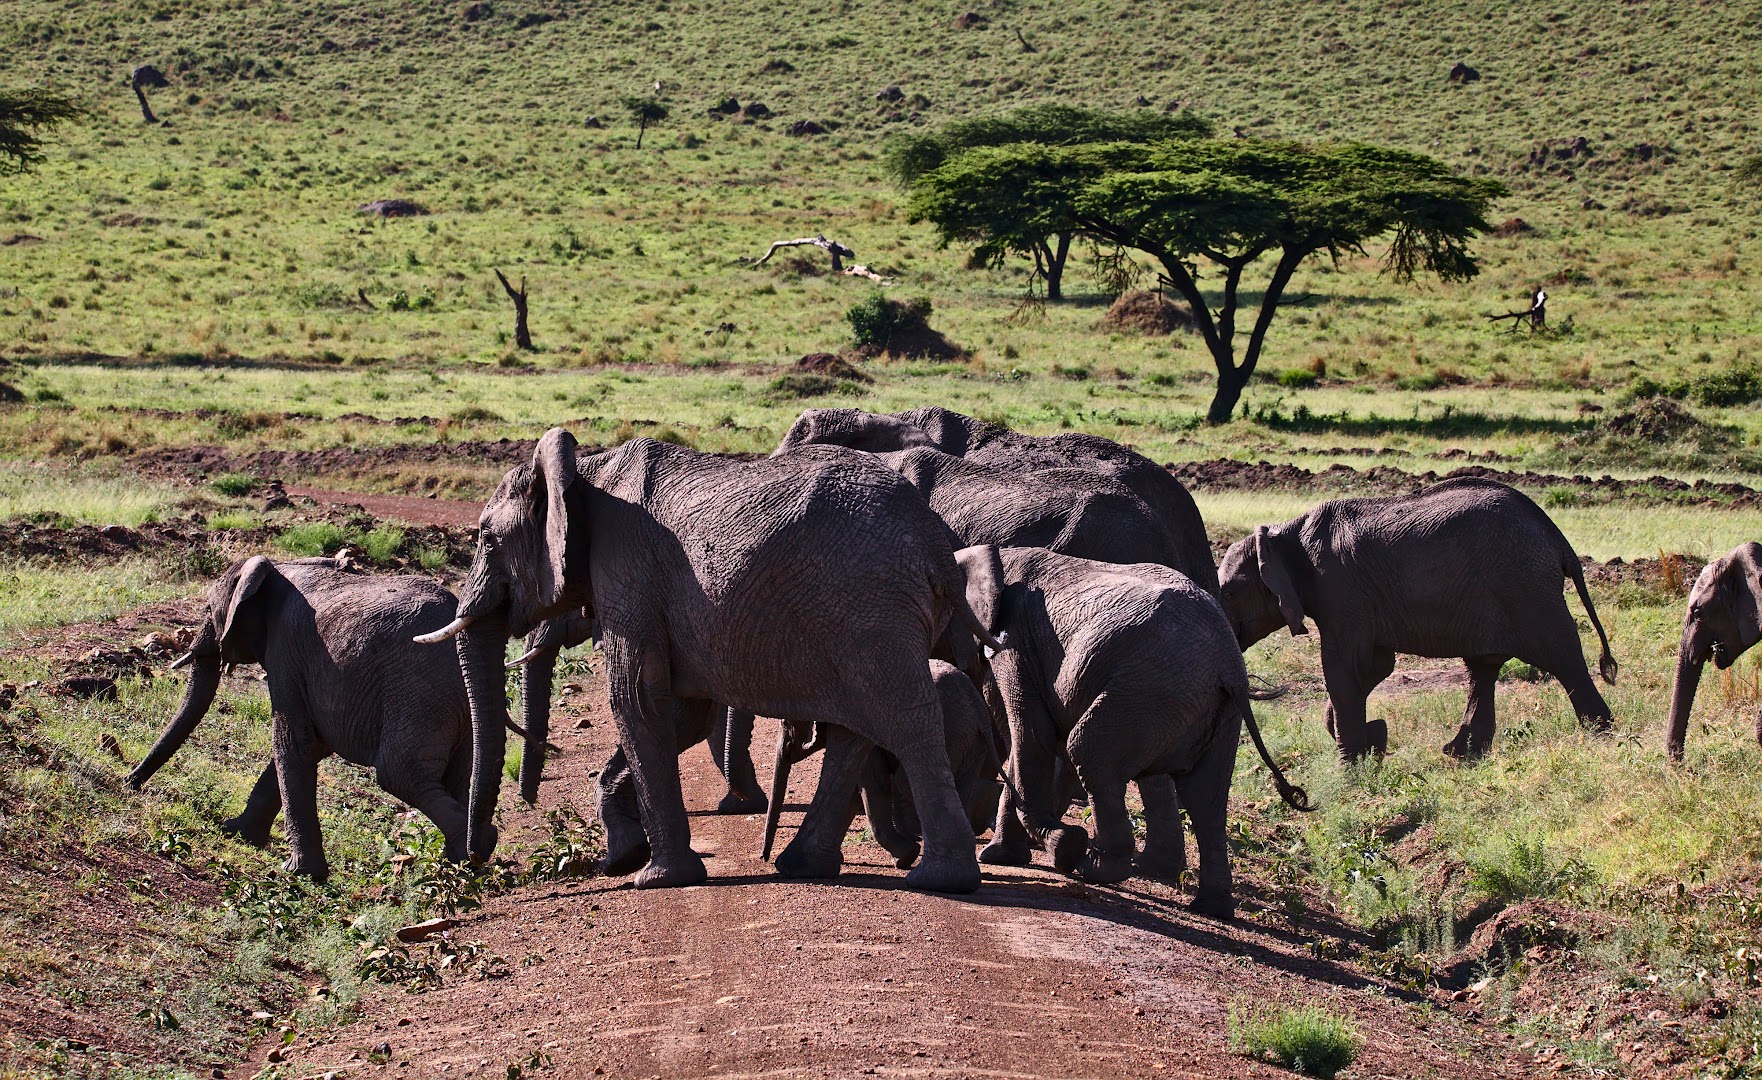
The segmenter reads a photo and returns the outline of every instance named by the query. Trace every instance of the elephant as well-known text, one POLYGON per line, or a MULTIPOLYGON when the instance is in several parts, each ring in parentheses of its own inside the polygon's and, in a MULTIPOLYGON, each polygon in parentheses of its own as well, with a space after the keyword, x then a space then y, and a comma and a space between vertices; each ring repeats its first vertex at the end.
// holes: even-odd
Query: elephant
POLYGON ((292 852, 285 869, 323 882, 329 875, 317 813, 317 768, 332 752, 354 764, 374 767, 380 788, 423 812, 443 834, 448 858, 463 859, 467 840, 466 803, 471 762, 470 714, 464 682, 452 657, 411 643, 412 633, 454 617, 455 597, 428 578, 368 576, 345 572, 334 559, 273 560, 260 556, 235 562, 209 589, 206 617, 189 651, 171 667, 191 666, 191 676, 177 713, 127 781, 137 791, 179 750, 214 702, 224 664, 260 664, 265 671, 273 720, 273 759, 257 781, 242 812, 222 825, 224 831, 260 848, 269 844, 271 826, 285 804, 287 837, 292 852))
POLYGON ((1298 810, 1308 810, 1308 795, 1289 783, 1266 749, 1251 711, 1246 667, 1218 600, 1182 574, 1157 564, 1111 564, 1067 556, 1044 549, 977 545, 955 553, 966 572, 969 605, 995 634, 1005 635, 1011 647, 992 658, 992 676, 1010 725, 1010 784, 982 862, 1024 866, 1031 860, 1030 840, 1052 855, 1055 867, 1095 883, 1116 883, 1138 871, 1179 880, 1186 861, 1179 814, 1185 809, 1197 841, 1200 862, 1194 910, 1219 918, 1232 918, 1234 906, 1226 831, 1228 800, 1240 734, 1245 722, 1282 798, 1298 810), (1062 821, 1066 802, 1054 797, 1053 763, 1061 758, 1071 765, 1093 808, 1095 835, 1062 821), (1139 858, 1125 801, 1126 784, 1146 776, 1170 776, 1173 786, 1141 785, 1147 822, 1145 850, 1139 858))
MULTIPOLYGON (((1688 721, 1704 664, 1710 657, 1718 669, 1727 669, 1762 637, 1762 545, 1749 541, 1704 567, 1691 590, 1680 641, 1667 734, 1668 753, 1671 761, 1682 761, 1688 721)), ((1758 719, 1756 738, 1762 744, 1762 718, 1758 719)))
POLYGON ((1080 433, 1039 436, 1024 435, 938 406, 880 415, 850 408, 805 410, 784 436, 776 454, 807 444, 833 444, 878 453, 925 447, 1016 474, 1075 467, 1105 474, 1138 495, 1162 524, 1178 554, 1167 563, 1215 595, 1219 582, 1203 520, 1191 495, 1168 471, 1147 458, 1106 438, 1080 433))
POLYGON ((1602 645, 1598 670, 1612 684, 1618 669, 1586 586, 1579 558, 1553 521, 1533 501, 1507 485, 1483 478, 1457 478, 1409 495, 1333 500, 1277 526, 1262 526, 1228 550, 1221 569, 1223 605, 1243 651, 1283 626, 1295 636, 1307 633, 1306 616, 1320 631, 1322 669, 1328 697, 1328 726, 1346 760, 1387 749, 1387 724, 1366 722, 1366 697, 1393 669, 1396 654, 1463 658, 1471 682, 1464 720, 1444 753, 1462 759, 1486 753, 1494 734, 1494 689, 1501 666, 1514 656, 1560 680, 1583 727, 1600 733, 1611 728, 1611 712, 1588 673, 1573 618, 1562 594, 1563 579, 1570 578, 1602 645))
MULTIPOLYGON (((521 706, 526 742, 519 775, 522 799, 536 805, 549 729, 550 698, 555 665, 561 651, 584 644, 594 636, 593 620, 584 613, 580 612, 548 620, 527 635, 524 653, 508 666, 522 668, 521 706)), ((752 714, 724 708, 715 711, 715 721, 707 736, 716 766, 729 786, 716 809, 719 814, 745 814, 766 809, 749 751, 754 721, 752 714)), ((601 777, 623 775, 625 766, 621 751, 616 751, 600 772, 601 777)))
POLYGON ((974 618, 946 527, 905 481, 869 456, 838 447, 813 447, 744 463, 645 438, 579 459, 573 435, 553 428, 537 444, 532 461, 509 470, 481 514, 477 549, 455 620, 419 639, 430 644, 454 638, 471 708, 474 752, 467 845, 470 856, 483 861, 494 852, 493 816, 503 755, 502 654, 510 634, 524 635, 546 618, 587 606, 598 620, 612 709, 629 767, 604 818, 610 853, 648 848, 648 860, 634 878, 637 888, 690 885, 707 880, 703 859, 692 850, 676 758, 682 741, 708 731, 714 702, 746 712, 825 725, 826 757, 808 818, 775 865, 786 877, 836 876, 859 771, 871 743, 896 755, 909 777, 925 830, 925 854, 906 879, 913 888, 970 893, 981 883, 973 843, 941 739, 941 716, 927 660, 952 615, 989 648, 1004 647, 974 618))
MULTIPOLYGON (((990 828, 1002 786, 998 783, 999 757, 987 705, 969 676, 945 661, 930 660, 930 668, 942 710, 945 744, 960 798, 975 834, 990 828)), ((880 749, 872 751, 863 772, 862 791, 863 808, 876 841, 893 856, 899 869, 911 866, 919 854, 920 829, 907 778, 897 759, 880 749)), ((780 728, 764 834, 762 858, 769 860, 791 766, 821 747, 818 732, 807 724, 786 721, 780 728)))

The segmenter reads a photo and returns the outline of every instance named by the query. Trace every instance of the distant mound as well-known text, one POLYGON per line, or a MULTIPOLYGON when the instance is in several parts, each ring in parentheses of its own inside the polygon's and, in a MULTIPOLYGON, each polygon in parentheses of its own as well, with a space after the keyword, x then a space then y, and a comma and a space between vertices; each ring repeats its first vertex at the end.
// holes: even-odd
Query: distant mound
POLYGON ((1102 330, 1131 332, 1151 336, 1167 335, 1179 331, 1191 331, 1195 325, 1190 309, 1185 305, 1171 300, 1163 293, 1146 290, 1133 290, 1122 294, 1110 307, 1097 326, 1102 330))

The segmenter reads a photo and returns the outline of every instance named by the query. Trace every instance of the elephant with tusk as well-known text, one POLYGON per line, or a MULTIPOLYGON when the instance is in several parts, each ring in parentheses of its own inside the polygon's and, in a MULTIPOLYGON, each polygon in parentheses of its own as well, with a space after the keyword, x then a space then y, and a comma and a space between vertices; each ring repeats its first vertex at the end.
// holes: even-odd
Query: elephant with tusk
MULTIPOLYGON (((1704 665, 1710 658, 1721 671, 1727 669, 1762 637, 1762 544, 1746 542, 1703 568, 1690 592, 1679 646, 1667 732, 1667 748, 1671 761, 1683 760, 1688 722, 1704 665)), ((1762 744, 1762 718, 1757 719, 1756 739, 1762 744)))

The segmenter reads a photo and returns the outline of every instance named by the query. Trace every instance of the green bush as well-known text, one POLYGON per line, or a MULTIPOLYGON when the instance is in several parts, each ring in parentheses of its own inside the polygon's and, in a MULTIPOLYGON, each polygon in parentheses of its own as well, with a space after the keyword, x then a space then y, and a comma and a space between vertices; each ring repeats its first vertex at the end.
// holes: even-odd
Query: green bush
POLYGON ((254 528, 258 523, 258 519, 251 514, 236 512, 224 512, 215 514, 208 518, 207 527, 212 531, 220 531, 241 530, 254 528))
POLYGON ((1360 1048, 1360 1040, 1348 1021, 1313 1006, 1291 1009, 1277 1009, 1266 1013, 1231 1011, 1229 1022, 1232 1047, 1252 1058, 1266 1058, 1302 1074, 1329 1080, 1355 1060, 1360 1048))
POLYGON ((450 415, 452 420, 462 422, 503 422, 503 417, 492 411, 479 406, 467 406, 457 410, 450 415))
POLYGON ((861 346, 887 347, 896 329, 914 323, 926 325, 933 311, 932 301, 927 297, 914 297, 902 302, 889 299, 883 292, 876 291, 850 307, 845 316, 852 327, 855 344, 861 346))
POLYGON ((378 526, 359 538, 358 543, 364 554, 375 564, 383 564, 388 563, 397 556, 404 543, 406 534, 402 529, 391 526, 378 526))
POLYGON ((250 494, 257 486, 257 479, 252 475, 241 473, 230 473, 216 478, 211 485, 217 493, 229 497, 240 497, 250 494))
POLYGON ((348 533, 340 527, 329 523, 305 523, 293 526, 281 533, 276 539, 277 546, 295 555, 310 557, 331 556, 351 540, 348 533))
POLYGON ((1634 377, 1623 399, 1628 402, 1664 396, 1678 401, 1686 399, 1703 406, 1729 407, 1762 401, 1762 372, 1754 363, 1744 362, 1723 371, 1710 372, 1693 378, 1679 378, 1664 383, 1645 375, 1634 377))
POLYGON ((1589 879, 1589 869, 1581 862, 1574 858, 1558 863, 1549 856, 1544 837, 1539 833, 1528 837, 1512 834, 1490 841, 1470 861, 1472 885, 1493 901, 1505 905, 1532 898, 1556 896, 1589 879))
POLYGON ((1289 368, 1280 372, 1276 378, 1279 385, 1290 388, 1300 389, 1313 387, 1319 383, 1319 378, 1315 372, 1302 368, 1289 368))

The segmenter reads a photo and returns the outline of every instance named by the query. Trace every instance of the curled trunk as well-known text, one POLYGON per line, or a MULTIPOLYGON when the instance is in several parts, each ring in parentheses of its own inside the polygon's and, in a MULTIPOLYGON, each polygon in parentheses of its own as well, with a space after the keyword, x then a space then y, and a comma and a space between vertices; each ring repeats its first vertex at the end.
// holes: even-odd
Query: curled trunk
POLYGON ((525 740, 520 771, 521 798, 530 805, 536 805, 545 757, 548 737, 553 673, 559 650, 554 648, 545 648, 535 654, 523 667, 522 686, 522 709, 525 732, 525 740))
POLYGON ((793 759, 792 752, 790 724, 784 723, 780 728, 770 793, 766 814, 761 858, 765 861, 770 860, 793 759))
POLYGON ((1704 664, 1704 659, 1698 659, 1689 631, 1685 631, 1683 642, 1679 650, 1668 725, 1667 748, 1671 761, 1681 761, 1684 753, 1687 725, 1704 664))
POLYGON ((508 636, 505 619, 484 617, 458 636, 456 646, 469 699, 473 734, 473 760, 470 793, 467 849, 472 860, 486 863, 493 854, 497 838, 493 824, 505 754, 505 725, 508 720, 504 660, 508 636))
POLYGON ((128 783, 138 790, 178 751, 211 706, 217 692, 221 676, 221 657, 216 653, 196 656, 192 663, 190 677, 179 709, 142 762, 129 774, 128 783))

